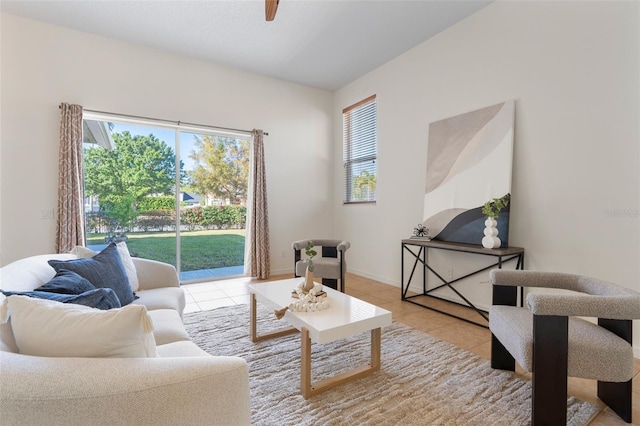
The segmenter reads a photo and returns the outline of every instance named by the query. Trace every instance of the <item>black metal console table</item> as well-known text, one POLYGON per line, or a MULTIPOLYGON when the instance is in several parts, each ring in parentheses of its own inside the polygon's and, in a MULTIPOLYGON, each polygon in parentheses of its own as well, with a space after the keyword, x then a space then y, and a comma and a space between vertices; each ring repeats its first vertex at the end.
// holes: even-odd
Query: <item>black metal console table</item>
MULTIPOLYGON (((434 311, 480 326, 487 328, 487 326, 471 320, 423 304, 413 299, 424 296, 442 299, 430 293, 447 286, 467 304, 452 302, 474 310, 488 322, 487 312, 479 309, 471 302, 457 289, 453 287, 454 283, 487 270, 502 267, 504 263, 515 260, 515 269, 524 269, 524 248, 518 247, 512 247, 493 249, 487 249, 481 246, 422 239, 403 239, 401 249, 401 288, 402 292, 401 299, 434 311), (448 281, 429 264, 427 253, 428 249, 436 249, 475 254, 497 258, 495 262, 465 275, 448 281), (413 295, 407 296, 408 290, 419 262, 423 265, 422 293, 413 295), (413 265, 408 279, 405 284, 405 264, 404 259, 405 251, 414 257, 413 265), (427 274, 428 270, 440 280, 441 284, 427 290, 427 274)), ((520 288, 520 306, 523 306, 524 293, 520 288)))

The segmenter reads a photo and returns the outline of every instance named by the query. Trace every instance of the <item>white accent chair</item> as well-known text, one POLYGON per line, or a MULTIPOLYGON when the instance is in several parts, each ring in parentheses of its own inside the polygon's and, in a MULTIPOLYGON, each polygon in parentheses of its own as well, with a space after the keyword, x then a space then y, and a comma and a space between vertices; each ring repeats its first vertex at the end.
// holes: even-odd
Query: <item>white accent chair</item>
POLYGON ((631 424, 632 408, 632 383, 634 359, 632 345, 632 319, 640 319, 640 293, 600 280, 572 274, 530 271, 492 270, 490 276, 493 287, 493 305, 490 309, 490 328, 492 335, 491 368, 514 371, 516 360, 523 369, 532 372, 532 425, 555 425, 566 424, 567 412, 567 376, 598 380, 597 396, 624 420, 631 424), (517 287, 536 287, 569 290, 573 292, 529 293, 526 298, 528 307, 516 307, 517 287), (597 318, 597 324, 586 320, 578 317, 597 318))

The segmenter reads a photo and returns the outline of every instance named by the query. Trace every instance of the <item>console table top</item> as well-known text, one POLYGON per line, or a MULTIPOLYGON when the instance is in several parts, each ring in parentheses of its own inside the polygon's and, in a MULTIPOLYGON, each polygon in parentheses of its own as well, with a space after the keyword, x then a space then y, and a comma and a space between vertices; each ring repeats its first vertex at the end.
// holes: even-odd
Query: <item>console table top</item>
POLYGON ((418 246, 448 250, 496 256, 506 256, 524 253, 524 248, 511 246, 501 248, 487 249, 480 245, 475 245, 440 241, 436 240, 428 240, 416 238, 411 238, 409 239, 403 239, 401 244, 406 244, 418 246))

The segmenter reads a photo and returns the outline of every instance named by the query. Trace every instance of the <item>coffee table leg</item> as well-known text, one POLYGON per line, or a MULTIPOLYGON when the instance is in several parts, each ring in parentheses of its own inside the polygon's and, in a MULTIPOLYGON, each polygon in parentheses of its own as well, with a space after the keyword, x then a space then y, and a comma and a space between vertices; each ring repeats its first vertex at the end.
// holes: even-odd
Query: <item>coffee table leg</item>
POLYGON ((257 335, 257 303, 255 294, 251 292, 250 299, 250 338, 253 343, 268 339, 287 335, 292 334, 298 332, 297 328, 290 327, 265 333, 261 335, 257 335))
POLYGON ((367 375, 380 370, 381 362, 381 328, 371 330, 371 356, 370 363, 362 365, 351 370, 323 380, 313 384, 311 382, 311 342, 308 331, 304 326, 301 330, 301 393, 305 399, 330 389, 339 385, 367 375))
POLYGON ((311 342, 308 329, 303 327, 301 330, 301 392, 305 399, 307 399, 312 396, 311 373, 311 342))
POLYGON ((251 293, 250 298, 250 337, 252 342, 257 342, 257 336, 256 315, 257 305, 256 301, 256 297, 254 293, 251 293))
POLYGON ((380 369, 381 361, 381 330, 382 329, 379 328, 371 330, 371 363, 372 371, 377 371, 380 369))

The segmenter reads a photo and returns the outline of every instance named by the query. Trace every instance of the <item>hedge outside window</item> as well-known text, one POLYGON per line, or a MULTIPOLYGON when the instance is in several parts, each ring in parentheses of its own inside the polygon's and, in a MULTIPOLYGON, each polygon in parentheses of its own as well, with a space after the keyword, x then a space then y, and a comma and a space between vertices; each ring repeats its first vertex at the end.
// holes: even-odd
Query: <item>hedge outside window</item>
POLYGON ((375 202, 376 198, 377 169, 376 165, 377 155, 377 114, 376 95, 373 95, 343 110, 343 155, 344 179, 343 204, 352 203, 375 202))

